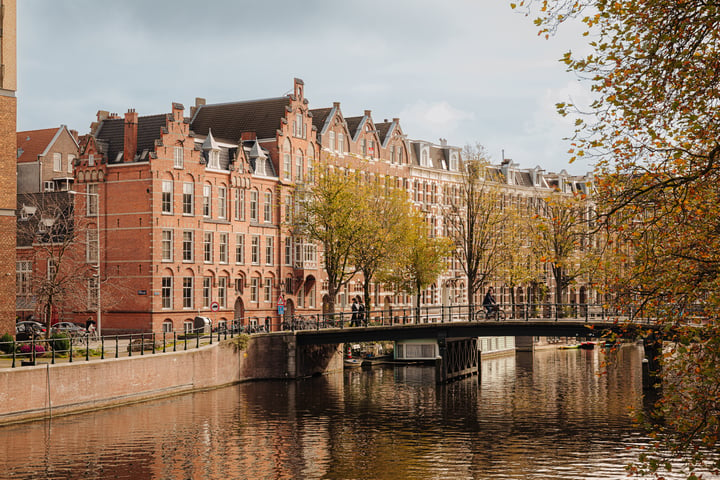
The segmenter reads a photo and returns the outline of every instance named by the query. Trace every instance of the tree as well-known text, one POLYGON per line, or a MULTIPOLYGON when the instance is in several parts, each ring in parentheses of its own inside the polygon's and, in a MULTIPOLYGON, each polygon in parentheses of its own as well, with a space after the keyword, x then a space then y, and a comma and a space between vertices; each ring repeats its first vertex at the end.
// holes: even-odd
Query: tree
POLYGON ((555 285, 555 303, 560 304, 563 300, 563 292, 585 272, 587 267, 587 260, 584 256, 583 252, 588 243, 587 220, 587 207, 584 195, 579 193, 569 194, 555 192, 544 199, 544 212, 535 215, 530 225, 533 249, 540 261, 548 265, 552 273, 555 285))
POLYGON ((385 263, 392 262, 392 258, 396 251, 396 246, 402 242, 408 228, 408 223, 412 215, 412 206, 409 202, 405 192, 380 183, 372 183, 356 185, 360 192, 357 196, 359 207, 362 213, 358 215, 355 225, 362 240, 353 244, 351 251, 352 261, 357 271, 363 273, 363 280, 364 300, 368 315, 371 308, 370 286, 376 274, 385 263))
POLYGON ((416 317, 419 322, 422 291, 436 281, 438 276, 447 270, 446 258, 452 253, 452 243, 449 239, 442 237, 431 237, 428 233, 428 227, 419 213, 415 212, 410 218, 405 235, 401 243, 396 245, 396 254, 392 263, 387 265, 378 276, 384 282, 392 285, 399 290, 416 296, 416 317))
MULTIPOLYGON (((715 1, 628 0, 620 2, 601 0, 583 0, 575 2, 545 0, 539 3, 541 16, 535 21, 545 35, 551 34, 565 21, 578 17, 585 23, 592 53, 578 57, 569 52, 563 58, 569 69, 589 81, 595 98, 586 113, 570 103, 557 104, 561 115, 578 115, 570 158, 589 157, 596 161, 600 182, 598 205, 611 239, 628 249, 625 270, 610 287, 621 301, 642 307, 645 315, 656 318, 676 340, 662 358, 663 394, 654 411, 662 422, 649 425, 658 449, 644 454, 631 471, 650 471, 656 475, 669 464, 667 457, 683 459, 688 467, 688 478, 695 478, 695 470, 704 465, 720 470, 719 444, 720 378, 720 326, 717 319, 720 312, 720 216, 718 211, 720 167, 720 5, 715 1), (705 325, 699 332, 685 324, 691 309, 705 325), (713 460, 704 455, 708 452, 716 453, 713 460)), ((530 4, 521 0, 518 5, 526 7, 530 4)))
POLYGON ((296 233, 322 245, 323 264, 327 275, 329 300, 328 309, 329 313, 334 313, 336 297, 340 289, 357 273, 351 257, 352 250, 362 239, 362 229, 358 228, 358 220, 363 217, 362 201, 359 197, 363 192, 354 176, 325 167, 319 174, 311 189, 298 198, 300 208, 294 220, 294 228, 296 233))
POLYGON ((444 222, 447 226, 448 235, 455 245, 454 254, 468 279, 468 304, 474 304, 477 292, 490 277, 497 272, 504 259, 502 254, 504 241, 502 233, 503 228, 509 221, 508 212, 503 208, 501 193, 490 177, 487 169, 488 161, 484 148, 480 144, 473 146, 466 146, 463 153, 464 165, 459 191, 458 200, 452 199, 445 202, 444 222))
POLYGON ((18 256, 18 260, 30 262, 34 273, 21 288, 24 294, 34 298, 36 307, 41 313, 40 321, 45 323, 48 334, 53 318, 61 309, 86 310, 88 299, 88 284, 94 272, 86 257, 90 252, 85 248, 89 239, 94 246, 95 238, 93 229, 88 229, 88 224, 75 215, 72 197, 66 192, 27 194, 19 197, 18 202, 19 212, 17 236, 18 245, 28 247, 23 254, 18 256))

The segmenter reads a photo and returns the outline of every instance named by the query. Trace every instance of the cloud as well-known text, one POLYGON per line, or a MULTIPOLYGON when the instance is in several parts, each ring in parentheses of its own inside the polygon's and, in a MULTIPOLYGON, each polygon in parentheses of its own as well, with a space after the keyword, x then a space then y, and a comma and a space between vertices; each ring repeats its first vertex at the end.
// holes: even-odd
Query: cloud
POLYGON ((420 100, 412 104, 405 106, 400 113, 400 118, 404 131, 408 133, 415 138, 429 139, 441 136, 445 137, 449 136, 458 131, 463 122, 475 120, 473 112, 467 112, 454 107, 445 101, 431 102, 420 100))

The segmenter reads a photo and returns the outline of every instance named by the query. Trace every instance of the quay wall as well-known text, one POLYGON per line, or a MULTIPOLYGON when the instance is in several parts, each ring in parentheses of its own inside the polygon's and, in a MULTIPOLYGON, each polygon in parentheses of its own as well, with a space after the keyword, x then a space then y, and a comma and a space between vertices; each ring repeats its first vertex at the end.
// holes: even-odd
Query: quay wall
POLYGON ((342 369, 341 346, 336 346, 330 353, 330 359, 298 369, 293 335, 268 335, 251 338, 240 350, 237 340, 229 340, 185 351, 138 355, 111 359, 86 361, 78 359, 71 363, 41 364, 33 366, 0 369, 0 424, 14 423, 105 408, 228 385, 245 381, 263 379, 290 379, 342 369))

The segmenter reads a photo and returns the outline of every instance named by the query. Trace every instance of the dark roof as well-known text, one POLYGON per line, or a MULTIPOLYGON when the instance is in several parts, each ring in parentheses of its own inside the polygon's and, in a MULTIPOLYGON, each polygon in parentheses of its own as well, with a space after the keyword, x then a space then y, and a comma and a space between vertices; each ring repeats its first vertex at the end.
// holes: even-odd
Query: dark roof
POLYGON ((384 122, 380 123, 375 123, 375 129, 376 129, 381 143, 384 144, 388 133, 393 122, 384 122))
POLYGON ((290 102, 290 97, 275 98, 251 101, 227 103, 201 106, 196 112, 191 122, 191 130, 198 134, 207 135, 211 128, 214 137, 220 139, 231 142, 238 142, 243 132, 255 132, 258 139, 274 138, 281 125, 281 119, 286 117, 286 108, 290 102))
POLYGON ((348 130, 352 138, 354 139, 356 138, 357 130, 364 116, 345 118, 346 123, 348 127, 348 130))
POLYGON ((330 113, 334 109, 331 107, 327 108, 313 109, 309 111, 312 115, 312 122, 319 134, 321 132, 330 113))
MULTIPOLYGON (((108 163, 115 163, 118 155, 124 148, 124 127, 125 119, 109 119, 102 121, 97 133, 96 137, 104 147, 104 151, 108 163)), ((161 138, 161 129, 167 125, 167 114, 161 114, 157 115, 138 117, 138 128, 137 151, 133 152, 133 156, 146 150, 150 152, 155 152, 155 140, 161 138)))

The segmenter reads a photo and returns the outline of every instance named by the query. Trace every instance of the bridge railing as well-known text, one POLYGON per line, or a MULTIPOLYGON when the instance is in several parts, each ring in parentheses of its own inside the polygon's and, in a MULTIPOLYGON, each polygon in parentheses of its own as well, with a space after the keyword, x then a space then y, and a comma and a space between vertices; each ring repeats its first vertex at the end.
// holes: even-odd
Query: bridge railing
MULTIPOLYGON (((636 317, 638 313, 631 310, 626 312, 603 304, 585 304, 518 303, 514 304, 499 304, 499 308, 504 314, 494 313, 488 315, 482 305, 454 305, 450 306, 438 305, 415 307, 397 307, 367 311, 360 315, 345 311, 332 313, 307 315, 299 314, 289 317, 277 317, 268 324, 260 327, 260 331, 303 330, 318 330, 328 328, 349 328, 371 326, 383 326, 428 323, 473 322, 489 322, 501 320, 528 321, 567 321, 604 322, 611 318, 628 320, 636 317)), ((253 333, 252 326, 247 332, 253 333)))

